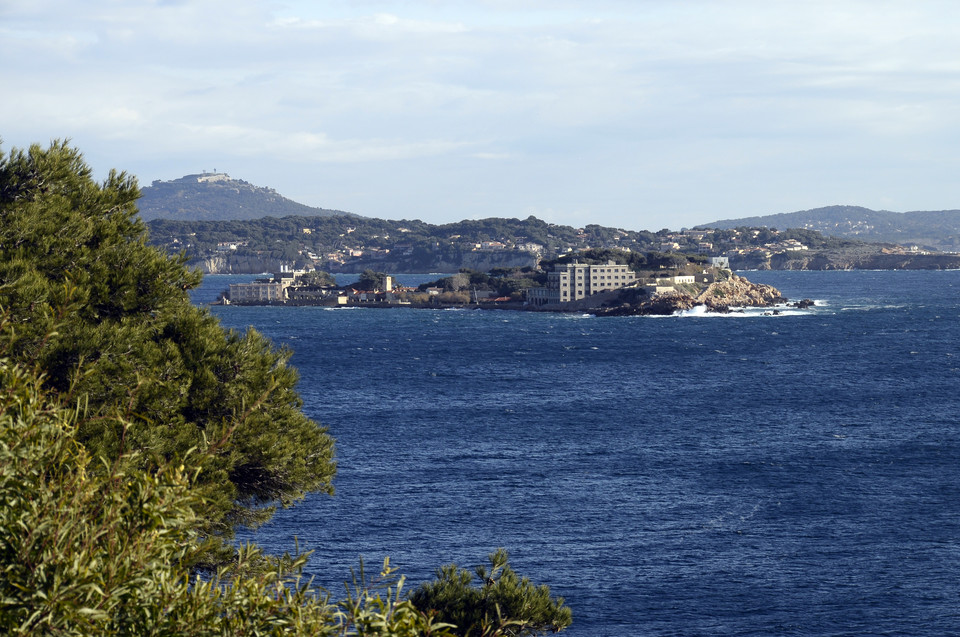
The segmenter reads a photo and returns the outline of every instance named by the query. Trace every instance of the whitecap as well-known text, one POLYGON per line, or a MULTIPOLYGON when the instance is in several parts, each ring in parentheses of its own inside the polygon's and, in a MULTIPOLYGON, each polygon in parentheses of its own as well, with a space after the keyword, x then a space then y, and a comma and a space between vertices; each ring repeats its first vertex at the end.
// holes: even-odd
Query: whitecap
POLYGON ((675 316, 684 317, 699 317, 706 316, 709 314, 706 307, 707 306, 699 305, 687 310, 682 310, 674 314, 675 316))

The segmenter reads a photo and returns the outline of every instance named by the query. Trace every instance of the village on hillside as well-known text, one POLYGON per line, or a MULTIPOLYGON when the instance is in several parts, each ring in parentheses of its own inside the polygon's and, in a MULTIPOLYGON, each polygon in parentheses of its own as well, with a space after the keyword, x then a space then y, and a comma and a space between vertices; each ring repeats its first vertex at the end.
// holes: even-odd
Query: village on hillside
MULTIPOLYGON (((700 230, 662 231, 647 237, 632 237, 633 233, 618 230, 609 236, 579 228, 574 236, 552 245, 514 237, 501 237, 497 240, 475 240, 455 233, 447 237, 445 241, 435 241, 430 252, 454 251, 466 267, 484 263, 501 263, 506 266, 536 264, 540 259, 572 254, 579 251, 601 249, 627 252, 653 250, 670 253, 709 255, 739 262, 762 262, 778 254, 808 251, 810 246, 799 240, 775 230, 757 229, 741 229, 721 231, 700 230)), ((331 249, 311 248, 310 236, 316 231, 305 227, 300 230, 302 238, 293 260, 305 269, 314 268, 330 271, 355 272, 416 257, 425 250, 416 242, 395 241, 389 234, 351 237, 358 229, 348 226, 331 249)), ((174 238, 174 247, 213 257, 227 258, 248 253, 253 246, 249 240, 233 240, 219 241, 212 247, 174 238)), ((401 226, 397 231, 402 235, 412 231, 401 226)), ((264 251, 257 250, 258 257, 264 251)))

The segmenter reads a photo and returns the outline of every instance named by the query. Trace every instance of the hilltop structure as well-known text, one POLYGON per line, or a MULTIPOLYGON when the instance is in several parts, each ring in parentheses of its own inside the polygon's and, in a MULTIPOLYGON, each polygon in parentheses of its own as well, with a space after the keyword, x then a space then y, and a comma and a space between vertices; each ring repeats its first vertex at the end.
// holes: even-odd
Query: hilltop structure
POLYGON ((282 217, 294 215, 308 215, 314 217, 321 217, 338 215, 356 217, 345 212, 312 207, 284 198, 274 188, 256 186, 241 179, 235 179, 225 172, 214 171, 186 175, 177 179, 166 181, 156 180, 142 190, 138 205, 140 217, 146 221, 161 219, 194 222, 198 221, 251 220, 266 217, 282 217))

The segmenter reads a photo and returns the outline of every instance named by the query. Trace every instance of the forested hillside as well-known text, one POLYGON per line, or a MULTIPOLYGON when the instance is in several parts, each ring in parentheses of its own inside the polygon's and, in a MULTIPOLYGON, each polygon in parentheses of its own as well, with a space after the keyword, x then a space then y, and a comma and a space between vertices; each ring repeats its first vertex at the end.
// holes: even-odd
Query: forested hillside
POLYGON ((300 269, 318 269, 330 272, 361 272, 367 269, 395 273, 454 272, 464 268, 483 271, 532 267, 562 255, 593 249, 645 254, 656 252, 728 257, 733 269, 827 269, 950 268, 958 260, 894 244, 874 243, 852 238, 828 236, 810 228, 777 230, 765 227, 649 232, 610 228, 592 224, 580 228, 551 224, 530 216, 525 220, 494 218, 435 225, 416 220, 400 221, 339 216, 319 217, 292 216, 244 221, 184 221, 154 220, 149 223, 151 241, 174 255, 185 251, 191 265, 209 273, 254 273, 278 271, 282 266, 300 269))
POLYGON ((872 210, 864 207, 838 205, 796 212, 716 221, 702 226, 706 228, 730 229, 738 227, 797 228, 814 230, 830 236, 854 238, 866 241, 897 243, 903 245, 915 244, 926 248, 944 251, 960 251, 960 210, 897 212, 872 210))
POLYGON ((657 236, 648 232, 636 232, 590 224, 582 228, 550 224, 531 216, 524 220, 494 218, 435 225, 416 220, 390 220, 340 216, 313 217, 291 216, 282 218, 269 217, 250 221, 188 221, 154 220, 149 223, 151 241, 171 252, 185 251, 194 260, 233 256, 273 260, 297 267, 313 266, 328 270, 360 271, 369 267, 411 272, 437 272, 439 263, 456 264, 484 255, 501 259, 504 268, 523 263, 508 263, 507 256, 514 255, 525 263, 539 258, 592 247, 619 247, 623 249, 644 249, 658 242, 657 236))

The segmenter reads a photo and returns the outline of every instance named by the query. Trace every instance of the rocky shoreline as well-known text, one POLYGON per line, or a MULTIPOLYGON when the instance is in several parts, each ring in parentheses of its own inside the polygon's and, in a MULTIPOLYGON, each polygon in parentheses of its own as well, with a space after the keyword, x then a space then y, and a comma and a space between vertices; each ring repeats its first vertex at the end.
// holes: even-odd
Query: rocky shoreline
MULTIPOLYGON (((764 284, 755 283, 734 274, 725 280, 712 283, 697 294, 679 291, 655 294, 632 300, 626 300, 618 305, 594 308, 591 312, 599 316, 662 315, 670 315, 700 306, 704 306, 708 312, 723 313, 731 312, 734 308, 755 307, 774 307, 789 302, 776 287, 764 284)), ((795 304, 798 307, 809 307, 813 305, 812 301, 806 299, 795 304)))
MULTIPOLYGON (((777 288, 766 284, 755 283, 729 272, 726 278, 701 286, 690 284, 679 286, 670 291, 651 293, 647 287, 630 287, 607 291, 570 302, 545 305, 533 305, 520 301, 475 301, 471 303, 446 303, 435 300, 428 303, 411 302, 400 298, 392 300, 370 300, 339 302, 327 299, 322 302, 316 299, 282 300, 249 303, 234 302, 238 305, 253 305, 359 307, 386 309, 395 308, 424 309, 491 309, 521 311, 564 313, 585 313, 601 316, 671 315, 701 306, 711 313, 729 313, 741 308, 772 308, 786 305, 788 301, 777 288)), ((805 299, 790 306, 804 308, 814 305, 813 301, 805 299)))

